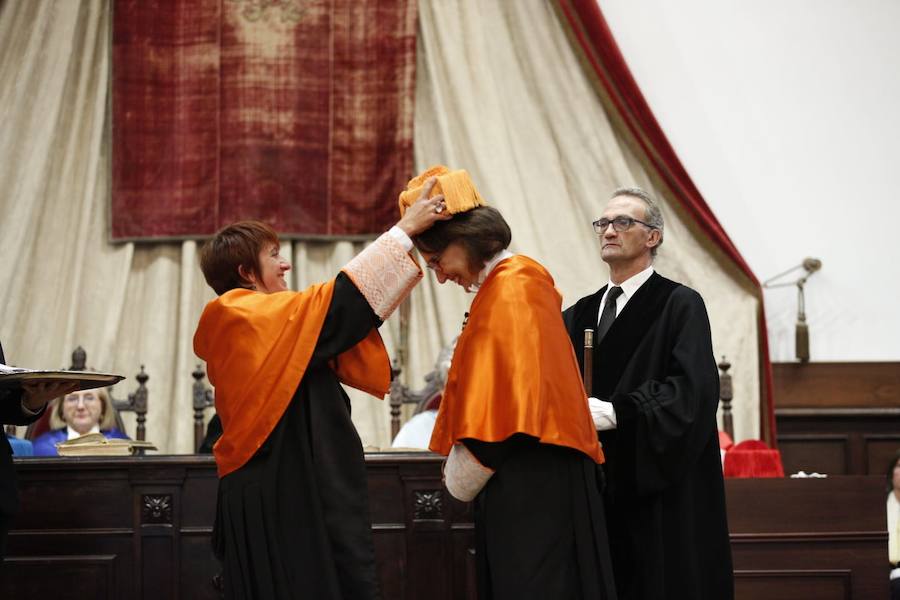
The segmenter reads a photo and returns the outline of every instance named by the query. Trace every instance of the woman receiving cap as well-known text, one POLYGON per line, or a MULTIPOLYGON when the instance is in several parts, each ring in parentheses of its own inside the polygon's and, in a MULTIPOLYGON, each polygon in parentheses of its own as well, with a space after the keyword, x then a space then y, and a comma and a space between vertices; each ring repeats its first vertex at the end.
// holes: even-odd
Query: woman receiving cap
POLYGON ((410 254, 411 238, 447 216, 441 196, 428 197, 433 181, 399 222, 346 265, 334 279, 299 292, 288 291, 285 276, 291 265, 280 255, 278 235, 258 220, 239 222, 222 229, 200 251, 203 276, 219 296, 205 307, 194 337, 195 354, 206 361, 223 432, 213 449, 220 479, 213 543, 217 557, 223 562, 226 598, 347 600, 377 598, 378 592, 363 449, 350 417, 350 403, 341 382, 383 398, 390 381, 390 363, 377 329, 423 276, 410 254))
POLYGON ((561 298, 549 273, 534 260, 507 251, 512 235, 500 212, 484 203, 466 171, 450 171, 439 165, 412 180, 400 198, 401 211, 415 203, 426 180, 438 178, 431 194, 442 194, 451 218, 412 238, 440 283, 451 281, 476 294, 456 346, 430 445, 431 450, 448 456, 444 472, 446 486, 452 495, 463 501, 474 500, 477 578, 480 598, 546 599, 615 598, 602 498, 599 465, 603 460, 574 353, 561 317, 561 298))

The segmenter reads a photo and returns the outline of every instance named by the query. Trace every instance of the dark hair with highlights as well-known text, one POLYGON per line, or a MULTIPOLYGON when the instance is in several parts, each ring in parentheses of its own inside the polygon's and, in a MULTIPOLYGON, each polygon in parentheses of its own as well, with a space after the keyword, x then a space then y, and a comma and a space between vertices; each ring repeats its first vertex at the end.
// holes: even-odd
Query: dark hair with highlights
POLYGON ((234 223, 222 229, 210 240, 204 244, 200 251, 200 263, 205 279, 217 294, 221 295, 232 289, 249 287, 249 282, 240 275, 239 268, 243 267, 244 272, 261 278, 261 270, 259 259, 260 252, 269 244, 279 245, 279 239, 275 231, 264 222, 249 220, 234 223))
POLYGON ((444 221, 437 221, 432 227, 413 239, 414 244, 419 250, 436 254, 443 252, 449 245, 456 242, 466 249, 470 268, 476 271, 481 270, 486 262, 502 250, 507 248, 511 241, 511 230, 499 211, 491 206, 481 206, 471 210, 454 215, 452 219, 444 221))

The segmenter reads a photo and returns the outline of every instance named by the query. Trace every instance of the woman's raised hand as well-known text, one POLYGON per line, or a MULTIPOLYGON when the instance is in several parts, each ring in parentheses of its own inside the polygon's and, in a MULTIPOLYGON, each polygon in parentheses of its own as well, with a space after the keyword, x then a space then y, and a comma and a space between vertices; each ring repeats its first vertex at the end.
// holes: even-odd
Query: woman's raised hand
POLYGON ((397 224, 408 236, 413 237, 427 230, 437 221, 447 220, 453 217, 447 211, 443 196, 439 194, 429 199, 429 195, 437 180, 433 177, 427 180, 417 201, 405 211, 404 215, 397 224))

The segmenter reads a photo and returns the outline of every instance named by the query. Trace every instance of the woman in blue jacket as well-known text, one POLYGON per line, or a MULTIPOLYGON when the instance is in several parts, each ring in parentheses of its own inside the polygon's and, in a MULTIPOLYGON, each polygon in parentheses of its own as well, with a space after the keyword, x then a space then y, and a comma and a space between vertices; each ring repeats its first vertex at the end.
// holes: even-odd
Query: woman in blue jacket
POLYGON ((124 433, 115 427, 116 423, 115 416, 109 396, 104 388, 72 392, 56 400, 51 404, 50 431, 41 435, 34 440, 34 456, 58 456, 56 444, 94 432, 102 433, 106 438, 129 439, 124 433))

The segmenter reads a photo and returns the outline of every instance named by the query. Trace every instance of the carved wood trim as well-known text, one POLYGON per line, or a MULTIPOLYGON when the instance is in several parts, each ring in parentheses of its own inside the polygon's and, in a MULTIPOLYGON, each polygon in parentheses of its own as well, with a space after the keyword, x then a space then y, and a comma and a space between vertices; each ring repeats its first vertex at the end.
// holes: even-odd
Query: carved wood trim
POLYGON ((141 500, 141 525, 172 524, 173 498, 171 494, 143 494, 141 500))
POLYGON ((414 520, 418 521, 427 520, 439 520, 443 518, 444 509, 443 494, 442 490, 413 490, 413 508, 414 520))

